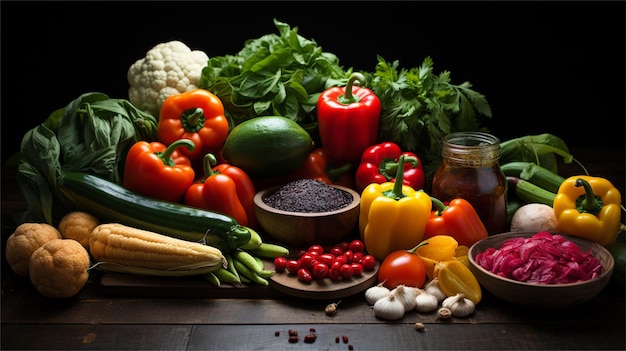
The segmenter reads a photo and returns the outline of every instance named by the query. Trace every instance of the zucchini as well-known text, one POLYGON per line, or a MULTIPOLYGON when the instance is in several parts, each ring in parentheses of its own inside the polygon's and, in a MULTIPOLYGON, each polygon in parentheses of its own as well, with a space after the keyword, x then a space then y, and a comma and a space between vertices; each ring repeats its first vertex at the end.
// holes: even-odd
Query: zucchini
POLYGON ((227 215, 170 202, 163 201, 138 194, 112 182, 94 175, 82 172, 66 172, 58 182, 58 189, 77 209, 88 212, 104 221, 115 222, 185 240, 204 243, 218 248, 224 252, 229 252, 249 242, 251 235, 249 229, 227 215))
POLYGON ((546 168, 531 162, 516 161, 507 163, 500 166, 501 169, 506 176, 518 177, 519 178, 530 182, 544 189, 554 193, 558 192, 559 186, 566 180, 563 177, 546 168))
POLYGON ((515 177, 508 176, 506 177, 508 185, 513 189, 518 199, 526 203, 540 203, 552 206, 555 198, 556 194, 534 184, 528 181, 515 177))

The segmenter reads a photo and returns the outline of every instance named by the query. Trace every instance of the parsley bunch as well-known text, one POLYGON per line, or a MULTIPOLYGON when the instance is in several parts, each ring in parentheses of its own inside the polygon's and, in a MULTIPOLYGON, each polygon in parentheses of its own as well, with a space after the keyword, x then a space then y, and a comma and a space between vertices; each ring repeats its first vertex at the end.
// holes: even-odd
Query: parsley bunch
POLYGON ((398 61, 388 62, 379 55, 375 72, 368 77, 368 84, 381 101, 382 111, 379 126, 379 140, 396 142, 404 151, 414 152, 422 158, 427 175, 432 175, 441 162, 441 139, 450 132, 487 130, 480 125, 477 115, 491 116, 491 109, 484 95, 471 89, 472 85, 468 82, 458 85, 451 84, 450 71, 444 71, 437 75, 433 71, 433 60, 426 56, 421 66, 408 69, 400 69, 398 61))

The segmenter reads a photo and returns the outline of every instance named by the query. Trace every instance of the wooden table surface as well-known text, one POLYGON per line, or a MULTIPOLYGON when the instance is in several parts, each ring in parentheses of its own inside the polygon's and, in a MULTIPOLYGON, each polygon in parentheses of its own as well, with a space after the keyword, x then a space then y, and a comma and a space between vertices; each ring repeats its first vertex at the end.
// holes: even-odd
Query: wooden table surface
MULTIPOLYGON (((1 350, 236 350, 353 350, 514 349, 557 349, 626 350, 626 310, 624 289, 609 285, 596 298, 573 308, 550 310, 519 307, 500 300, 486 292, 474 315, 469 318, 453 318, 448 321, 439 320, 433 313, 410 312, 399 321, 389 322, 376 319, 361 293, 341 300, 338 313, 330 318, 324 312, 325 305, 336 301, 293 298, 266 287, 203 289, 194 281, 181 281, 179 285, 141 290, 131 287, 112 289, 101 281, 101 274, 94 272, 85 288, 75 298, 59 301, 42 298, 27 279, 16 277, 2 259, 1 350), (296 343, 288 343, 288 330, 296 330, 301 339, 296 343), (315 343, 305 343, 302 338, 313 330, 317 336, 315 343), (417 321, 426 324, 423 333, 413 329, 417 321), (343 335, 348 338, 347 344, 342 341, 343 335)), ((572 153, 586 166, 590 174, 609 178, 624 195, 625 168, 624 149, 573 149, 572 153)), ((2 174, 2 248, 14 228, 11 217, 25 206, 14 180, 14 169, 5 169, 2 174)), ((578 168, 570 164, 561 170, 564 176, 580 173, 578 168)))

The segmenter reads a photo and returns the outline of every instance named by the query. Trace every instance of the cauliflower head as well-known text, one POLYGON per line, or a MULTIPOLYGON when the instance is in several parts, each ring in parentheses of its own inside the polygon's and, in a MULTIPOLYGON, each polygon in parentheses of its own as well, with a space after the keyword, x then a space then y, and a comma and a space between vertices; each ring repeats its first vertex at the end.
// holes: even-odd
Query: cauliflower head
POLYGON ((137 60, 129 69, 127 73, 127 79, 130 85, 129 92, 129 101, 138 108, 149 113, 158 118, 161 106, 167 97, 194 89, 199 87, 202 70, 208 63, 209 58, 206 53, 200 50, 192 50, 183 42, 174 40, 169 42, 161 43, 149 50, 144 58, 137 60))
POLYGON ((34 252, 30 258, 30 265, 29 273, 31 282, 43 296, 51 298, 68 298, 78 294, 87 282, 89 277, 88 269, 90 265, 90 258, 88 252, 78 241, 71 239, 54 239, 46 243, 34 252))
POLYGON ((47 242, 56 239, 62 238, 60 233, 54 226, 44 223, 23 223, 17 227, 7 240, 5 251, 5 256, 8 264, 17 275, 25 277, 29 275, 29 259, 33 253, 47 242))

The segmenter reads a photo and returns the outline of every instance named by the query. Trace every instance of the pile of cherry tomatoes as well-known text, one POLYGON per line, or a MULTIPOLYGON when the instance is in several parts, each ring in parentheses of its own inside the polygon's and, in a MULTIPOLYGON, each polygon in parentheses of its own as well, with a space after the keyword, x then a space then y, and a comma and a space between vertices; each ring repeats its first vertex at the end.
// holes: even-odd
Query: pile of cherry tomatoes
POLYGON ((373 256, 365 253, 365 244, 360 240, 356 239, 349 242, 342 242, 330 247, 325 248, 320 245, 311 245, 307 250, 303 250, 298 253, 297 258, 289 258, 281 256, 274 259, 274 263, 275 271, 281 273, 286 271, 290 274, 295 275, 301 282, 308 283, 316 279, 323 279, 328 278, 332 281, 348 280, 354 277, 359 277, 366 271, 373 271, 376 267, 377 262, 373 256))

